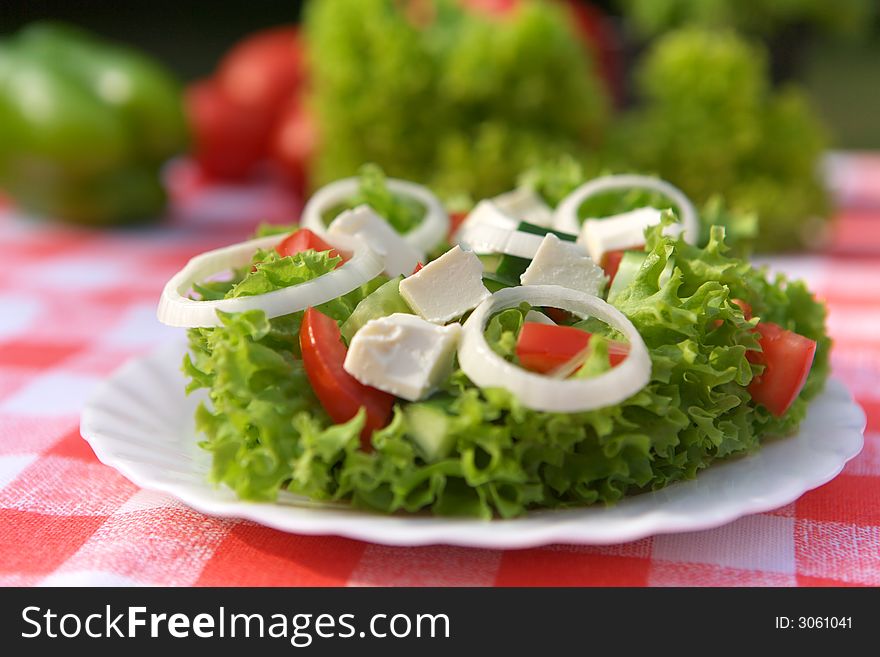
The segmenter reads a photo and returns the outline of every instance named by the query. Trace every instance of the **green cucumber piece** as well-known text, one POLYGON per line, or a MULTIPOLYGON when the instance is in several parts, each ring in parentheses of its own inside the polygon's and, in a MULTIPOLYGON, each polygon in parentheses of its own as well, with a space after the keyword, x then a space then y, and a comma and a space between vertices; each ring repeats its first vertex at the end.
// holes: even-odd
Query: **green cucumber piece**
POLYGON ((404 276, 399 276, 385 283, 362 300, 356 307, 348 319, 341 325, 340 332, 348 344, 356 333, 368 321, 396 313, 414 314, 412 310, 399 293, 399 285, 404 276))
POLYGON ((646 259, 647 255, 644 251, 626 251, 623 255, 618 269, 610 287, 607 297, 608 302, 612 302, 614 298, 630 284, 646 259))
POLYGON ((404 409, 404 413, 408 422, 408 435, 418 447, 425 460, 430 463, 443 459, 451 452, 455 445, 455 437, 450 432, 450 422, 448 416, 439 408, 429 402, 408 404, 404 409))

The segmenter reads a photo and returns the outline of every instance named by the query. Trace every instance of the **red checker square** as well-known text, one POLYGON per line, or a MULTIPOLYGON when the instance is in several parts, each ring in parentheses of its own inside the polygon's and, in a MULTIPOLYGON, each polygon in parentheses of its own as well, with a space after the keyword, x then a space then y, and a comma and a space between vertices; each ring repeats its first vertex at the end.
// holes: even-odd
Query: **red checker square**
POLYGON ((48 260, 55 257, 69 255, 88 244, 90 237, 88 233, 55 227, 51 234, 42 232, 33 234, 33 238, 17 240, 13 248, 8 250, 12 256, 26 260, 31 263, 41 260, 48 260))
POLYGON ((797 585, 803 587, 857 587, 866 586, 865 584, 848 582, 832 578, 815 577, 804 575, 797 575, 796 577, 797 585))
POLYGON ((880 526, 880 477, 841 474, 830 482, 807 493, 796 502, 796 518, 803 519, 880 526))
POLYGON ((744 569, 697 563, 680 563, 665 561, 656 561, 652 564, 649 580, 650 586, 685 587, 732 587, 739 586, 762 587, 786 587, 795 585, 796 580, 793 574, 744 569))
POLYGON ((83 460, 51 455, 42 457, 21 472, 16 479, 0 491, 0 507, 61 516, 80 515, 108 515, 116 510, 136 492, 137 488, 111 468, 98 463, 87 462, 83 460))
POLYGON ((880 586, 880 527, 858 526, 834 522, 819 522, 811 520, 797 520, 795 524, 795 541, 796 571, 799 581, 804 577, 808 577, 873 586, 880 586))
POLYGON ((123 308, 134 304, 150 302, 158 303, 162 287, 157 285, 152 285, 145 287, 125 287, 95 290, 82 293, 80 298, 83 302, 92 305, 118 307, 123 308))
POLYGON ((131 348, 119 348, 102 343, 91 345, 87 348, 79 352, 64 363, 64 370, 72 373, 105 376, 111 373, 131 358, 142 353, 143 349, 131 348))
POLYGON ((76 422, 69 417, 41 417, 0 414, 0 455, 28 454, 41 453, 50 447, 71 431, 75 431, 78 436, 78 431, 75 427, 76 422))
POLYGON ((0 573, 31 574, 50 574, 79 549, 106 519, 106 516, 55 516, 8 509, 0 509, 0 573))
POLYGON ((54 366, 70 357, 82 349, 84 344, 76 342, 55 342, 37 341, 25 339, 0 342, 0 366, 10 366, 34 369, 43 369, 54 366))
POLYGON ((862 407, 867 417, 867 422, 866 431, 871 432, 880 432, 880 400, 868 399, 861 398, 857 401, 862 407))
POLYGON ((496 586, 643 586, 647 585, 651 562, 650 558, 617 556, 592 552, 575 552, 569 553, 539 549, 506 551, 502 557, 496 581, 496 586))
POLYGON ((207 564, 197 582, 200 586, 344 586, 357 565, 365 548, 364 543, 338 537, 293 535, 250 523, 242 523, 235 526, 207 564))
POLYGON ((47 452, 47 456, 55 456, 84 461, 95 464, 100 463, 91 447, 81 435, 78 427, 70 431, 47 452))
POLYGON ((186 508, 178 507, 165 507, 112 515, 80 550, 63 565, 58 574, 82 571, 102 571, 152 585, 169 586, 188 586, 194 583, 202 569, 229 532, 232 522, 207 516, 186 508))

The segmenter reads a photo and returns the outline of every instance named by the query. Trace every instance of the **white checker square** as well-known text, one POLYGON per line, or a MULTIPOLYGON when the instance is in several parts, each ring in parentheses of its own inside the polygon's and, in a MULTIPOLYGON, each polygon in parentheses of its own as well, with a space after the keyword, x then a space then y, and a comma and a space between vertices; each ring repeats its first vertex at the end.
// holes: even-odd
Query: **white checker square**
POLYGON ((74 374, 58 371, 36 378, 0 403, 0 411, 28 415, 59 416, 69 414, 78 414, 91 395, 93 390, 100 380, 95 377, 74 374))
POLYGON ((715 529, 696 532, 655 536, 652 554, 654 560, 713 564, 724 567, 782 573, 795 573, 794 518, 763 515, 751 515, 715 529))

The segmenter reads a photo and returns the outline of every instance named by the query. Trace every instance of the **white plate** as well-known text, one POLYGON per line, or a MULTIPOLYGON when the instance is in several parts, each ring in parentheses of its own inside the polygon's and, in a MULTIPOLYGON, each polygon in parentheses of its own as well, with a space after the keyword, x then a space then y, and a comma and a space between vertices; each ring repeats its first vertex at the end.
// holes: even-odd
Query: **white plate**
POLYGON ((125 365, 102 384, 82 414, 81 431, 100 460, 142 487, 168 493, 197 510, 216 516, 244 518, 281 530, 304 534, 333 534, 389 545, 449 544, 493 548, 518 548, 555 543, 608 544, 630 541, 654 534, 699 530, 716 527, 739 517, 784 506, 806 492, 832 479, 862 449, 865 415, 840 382, 831 380, 824 393, 813 402, 798 435, 769 442, 758 453, 710 467, 692 481, 676 484, 657 492, 627 498, 615 506, 532 512, 518 519, 485 521, 398 515, 386 516, 352 509, 347 506, 315 503, 286 493, 275 503, 240 502, 230 490, 208 484, 209 455, 199 448, 192 418, 199 396, 185 397, 180 363, 186 345, 177 340, 125 365))

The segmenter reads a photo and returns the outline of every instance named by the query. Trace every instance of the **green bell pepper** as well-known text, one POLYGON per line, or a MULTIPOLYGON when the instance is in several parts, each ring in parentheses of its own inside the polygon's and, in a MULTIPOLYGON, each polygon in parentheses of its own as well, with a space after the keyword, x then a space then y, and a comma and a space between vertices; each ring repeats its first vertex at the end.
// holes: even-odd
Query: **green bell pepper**
POLYGON ((122 224, 159 217, 167 200, 160 179, 161 163, 186 148, 187 132, 180 86, 164 68, 136 51, 104 42, 79 29, 54 23, 40 23, 29 26, 0 44, 0 187, 25 210, 81 224, 98 225, 122 224))

